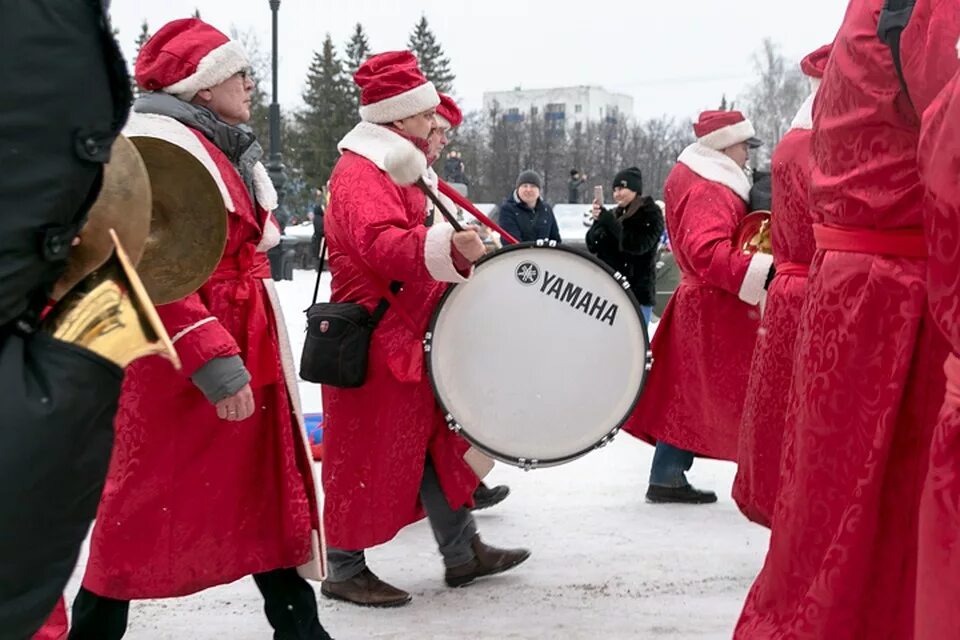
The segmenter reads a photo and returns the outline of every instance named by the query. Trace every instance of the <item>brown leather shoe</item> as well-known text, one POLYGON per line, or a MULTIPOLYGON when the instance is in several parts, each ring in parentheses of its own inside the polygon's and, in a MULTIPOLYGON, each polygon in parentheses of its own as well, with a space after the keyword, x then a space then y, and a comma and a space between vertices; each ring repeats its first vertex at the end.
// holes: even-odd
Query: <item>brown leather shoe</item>
POLYGON ((325 597, 362 606, 375 607, 396 607, 404 605, 411 601, 410 594, 381 580, 367 567, 362 572, 348 580, 335 582, 328 580, 322 581, 321 592, 325 597))
POLYGON ((481 540, 478 534, 470 542, 476 557, 466 564, 446 569, 445 578, 446 584, 451 587, 459 587, 468 585, 478 578, 501 573, 510 570, 525 561, 530 555, 530 551, 525 549, 500 549, 486 545, 481 540))

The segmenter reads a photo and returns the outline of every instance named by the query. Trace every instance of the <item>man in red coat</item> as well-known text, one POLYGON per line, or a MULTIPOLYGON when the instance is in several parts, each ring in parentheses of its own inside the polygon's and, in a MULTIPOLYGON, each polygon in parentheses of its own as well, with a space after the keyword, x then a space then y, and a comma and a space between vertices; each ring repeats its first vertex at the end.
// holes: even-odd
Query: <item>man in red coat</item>
POLYGON ((324 521, 329 543, 329 576, 321 590, 328 597, 368 606, 396 606, 410 602, 409 594, 380 580, 366 566, 364 549, 392 540, 400 529, 427 514, 446 566, 445 581, 450 586, 463 586, 477 578, 511 569, 529 556, 526 550, 501 550, 484 545, 467 506, 479 479, 465 459, 467 444, 446 427, 435 400, 424 362, 422 339, 447 282, 465 282, 473 262, 485 252, 476 230, 458 232, 439 220, 426 227, 426 196, 415 187, 395 184, 385 170, 389 158, 413 158, 427 151, 426 138, 435 125, 434 112, 440 101, 436 90, 423 76, 412 53, 403 51, 382 53, 367 60, 353 77, 361 89, 361 121, 339 144, 342 155, 331 176, 331 202, 325 221, 332 277, 331 301, 355 301, 373 309, 384 296, 391 304, 372 335, 366 383, 359 388, 322 387, 325 416, 323 479, 325 500, 324 521), (403 283, 395 296, 389 289, 392 282, 403 283))
POLYGON ((625 428, 628 433, 657 444, 646 498, 650 502, 715 503, 716 494, 691 487, 685 475, 696 455, 736 461, 738 433, 749 367, 760 316, 759 304, 771 273, 772 257, 765 254, 745 255, 733 240, 746 211, 751 185, 745 170, 750 148, 760 146, 751 123, 738 111, 709 111, 702 113, 694 127, 698 140, 682 152, 665 185, 666 225, 682 279, 665 310, 652 344, 654 364, 641 399, 625 428))
POLYGON ((812 106, 831 48, 828 44, 802 59, 801 68, 810 81, 813 91, 801 106, 789 130, 774 151, 771 164, 773 186, 772 221, 772 244, 776 274, 769 287, 751 367, 739 437, 737 475, 733 487, 733 496, 740 509, 750 520, 769 527, 779 483, 781 450, 787 394, 792 376, 794 346, 809 273, 809 266, 815 250, 808 195, 811 168, 812 106))
POLYGON ((814 107, 813 164, 810 196, 817 247, 799 327, 793 381, 788 400, 780 492, 773 514, 771 541, 765 564, 748 596, 736 631, 736 638, 900 639, 913 637, 919 501, 929 455, 931 433, 944 396, 943 364, 950 350, 929 312, 927 293, 927 250, 923 234, 923 189, 916 164, 920 116, 956 70, 960 15, 954 3, 919 0, 899 43, 902 79, 898 75, 892 51, 876 34, 885 0, 851 0, 835 42, 814 107))
POLYGON ((919 154, 921 176, 927 189, 927 200, 924 212, 925 229, 929 253, 928 278, 930 305, 933 318, 949 342, 950 350, 944 369, 946 376, 946 396, 938 417, 931 446, 930 464, 920 506, 916 631, 916 640, 937 640, 954 636, 960 626, 960 552, 960 514, 956 507, 960 500, 960 478, 956 472, 960 457, 960 252, 960 192, 956 170, 960 162, 960 73, 957 73, 924 115, 919 154))
POLYGON ((136 79, 143 92, 124 133, 165 139, 187 150, 208 170, 223 195, 227 225, 226 245, 217 268, 198 291, 157 310, 180 355, 184 369, 179 373, 160 357, 141 358, 128 368, 115 424, 116 436, 111 466, 91 542, 87 569, 74 606, 71 639, 110 640, 124 636, 130 600, 181 596, 252 575, 264 598, 266 615, 278 639, 329 639, 319 621, 314 591, 302 576, 321 579, 323 558, 320 512, 289 348, 265 252, 280 239, 270 210, 276 207, 276 195, 259 158, 263 152, 250 131, 239 126, 249 119, 252 85, 243 48, 199 19, 181 19, 165 24, 141 49, 136 65, 136 79))

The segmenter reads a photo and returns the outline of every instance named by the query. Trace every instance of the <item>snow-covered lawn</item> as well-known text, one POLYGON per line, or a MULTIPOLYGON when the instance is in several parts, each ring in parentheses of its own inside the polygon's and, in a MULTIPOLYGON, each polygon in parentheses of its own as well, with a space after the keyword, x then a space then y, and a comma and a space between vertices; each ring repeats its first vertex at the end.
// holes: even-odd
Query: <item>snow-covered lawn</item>
MULTIPOLYGON (((370 638, 467 639, 729 639, 746 592, 761 565, 768 538, 766 531, 744 520, 729 497, 735 467, 727 462, 697 461, 690 476, 693 484, 718 491, 720 503, 706 506, 650 506, 642 500, 653 449, 623 434, 609 446, 565 466, 528 472, 498 464, 488 480, 511 485, 512 495, 501 505, 476 514, 482 537, 494 545, 530 547, 534 555, 515 571, 455 591, 442 584, 442 564, 426 522, 409 527, 391 542, 368 553, 371 568, 383 578, 415 595, 411 605, 395 610, 364 609, 320 599, 321 620, 336 640, 360 640, 370 638)), ((257 640, 271 638, 254 582, 247 579, 187 598, 138 602, 132 607, 128 637, 134 640, 257 640)), ((313 273, 298 271, 294 282, 278 283, 295 352, 299 354, 304 322, 302 313, 312 293, 313 273)), ((301 390, 306 411, 320 410, 319 388, 302 382, 301 390)), ((86 559, 85 554, 67 592, 72 601, 86 559)))

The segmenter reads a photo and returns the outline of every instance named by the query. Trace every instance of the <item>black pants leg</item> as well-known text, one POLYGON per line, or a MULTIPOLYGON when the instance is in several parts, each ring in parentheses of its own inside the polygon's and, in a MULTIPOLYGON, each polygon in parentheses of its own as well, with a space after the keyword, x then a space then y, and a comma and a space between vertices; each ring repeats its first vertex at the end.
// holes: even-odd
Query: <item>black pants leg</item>
POLYGON ((97 595, 81 587, 72 607, 72 618, 68 640, 120 640, 124 635, 127 627, 130 602, 125 600, 116 600, 97 595))
POLYGON ((312 587, 297 573, 296 569, 286 568, 253 575, 253 577, 264 599, 264 608, 268 621, 274 629, 274 640, 332 640, 319 621, 316 596, 312 587))

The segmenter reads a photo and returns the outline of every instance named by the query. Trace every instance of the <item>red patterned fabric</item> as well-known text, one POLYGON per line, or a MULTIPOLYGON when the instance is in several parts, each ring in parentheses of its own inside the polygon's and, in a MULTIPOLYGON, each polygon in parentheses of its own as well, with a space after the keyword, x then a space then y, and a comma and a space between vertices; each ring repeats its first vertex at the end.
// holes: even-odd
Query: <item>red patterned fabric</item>
POLYGON ((792 378, 793 358, 800 313, 805 296, 809 265, 815 250, 809 206, 810 158, 811 130, 791 129, 777 146, 772 157, 773 200, 772 204, 771 231, 776 274, 768 289, 767 299, 750 371, 740 433, 737 474, 733 487, 733 496, 740 509, 750 520, 769 528, 780 480, 780 460, 787 396, 792 378))
MULTIPOLYGON (((799 329, 793 385, 788 402, 780 491, 774 511, 770 546, 763 569, 749 593, 734 636, 740 639, 900 639, 913 637, 918 505, 928 459, 931 432, 944 394, 943 363, 948 349, 927 310, 926 260, 820 250, 815 254, 799 329)), ((901 91, 889 48, 876 37, 877 17, 884 0, 851 0, 815 103, 811 203, 815 219, 828 224, 859 229, 896 229, 921 225, 923 191, 917 171, 918 120, 901 91)), ((914 107, 921 113, 951 76, 955 66, 960 12, 941 0, 918 0, 901 44, 904 70, 914 107)))
POLYGON ((955 636, 960 627, 960 502, 960 358, 960 201, 957 168, 960 163, 960 74, 955 77, 925 114, 920 150, 921 173, 928 195, 925 219, 929 249, 928 278, 932 314, 938 326, 948 339, 952 352, 946 363, 947 393, 938 418, 931 447, 930 465, 921 503, 920 518, 916 629, 916 640, 937 640, 955 636))
POLYGON ((256 251, 268 213, 252 205, 245 185, 227 158, 201 135, 196 134, 219 168, 237 210, 228 215, 228 238, 223 258, 212 276, 195 294, 157 309, 182 358, 185 369, 178 374, 163 358, 151 357, 138 360, 127 369, 117 417, 114 452, 92 539, 84 586, 96 594, 118 599, 160 598, 188 594, 255 573, 307 564, 320 529, 319 508, 312 477, 310 456, 297 423, 284 380, 278 344, 277 326, 262 278, 270 276, 265 255, 256 251), (242 423, 219 420, 215 409, 188 377, 211 357, 240 354, 251 374, 256 412, 242 423))
POLYGON ((746 203, 727 187, 700 177, 684 164, 676 165, 665 184, 666 223, 676 261, 684 277, 665 309, 652 343, 654 364, 638 405, 624 427, 627 432, 652 443, 660 440, 707 457, 736 461, 738 434, 749 367, 759 322, 759 310, 737 298, 752 258, 739 252, 732 240, 738 225, 747 212, 746 203))
POLYGON ((53 611, 43 627, 33 635, 32 640, 65 640, 67 637, 68 623, 64 599, 61 597, 58 601, 53 611))
POLYGON ((429 320, 447 285, 432 278, 426 264, 425 196, 415 187, 398 187, 372 161, 346 150, 336 166, 331 179, 331 203, 324 220, 333 283, 331 301, 357 301, 372 310, 393 278, 405 284, 373 334, 370 347, 367 380, 362 387, 349 389, 323 386, 324 426, 323 480, 325 529, 329 545, 348 550, 364 549, 391 540, 401 528, 424 516, 418 494, 427 455, 431 456, 442 487, 452 508, 468 504, 479 480, 462 458, 468 445, 444 426, 424 364, 422 342, 429 320))

